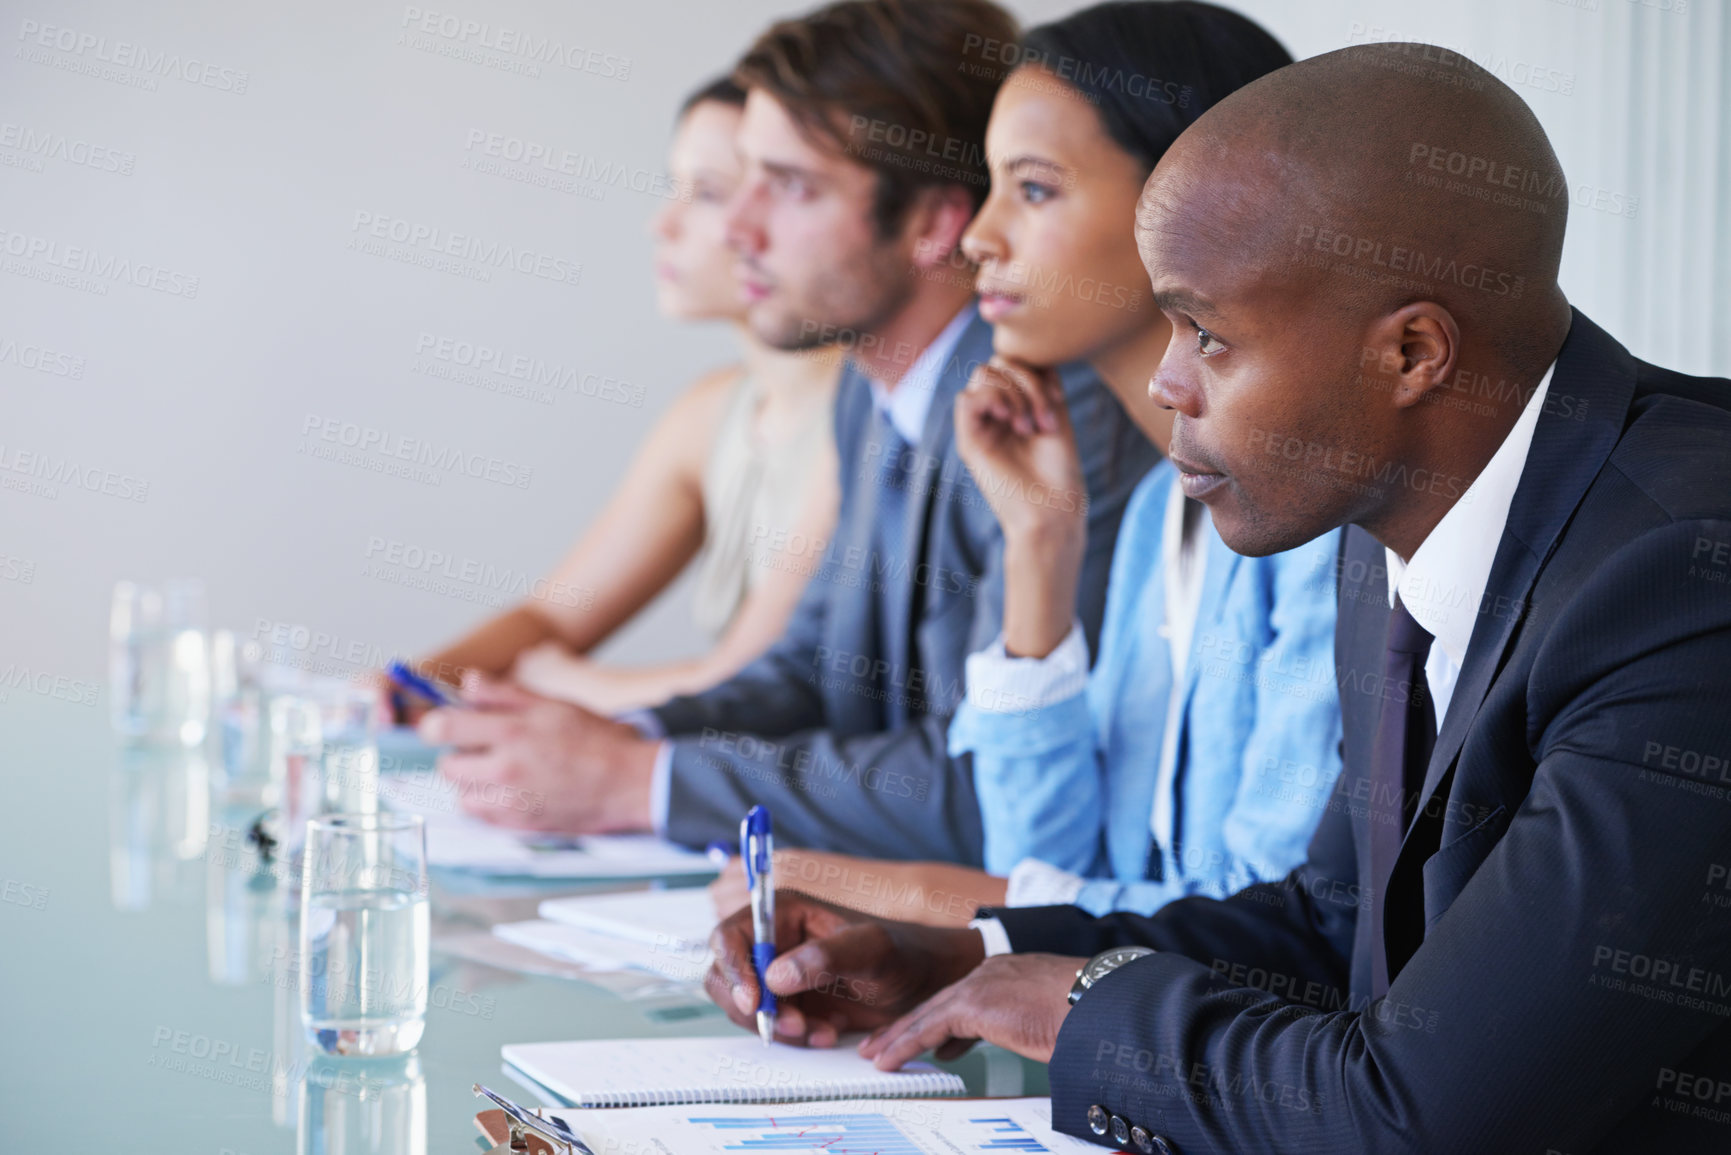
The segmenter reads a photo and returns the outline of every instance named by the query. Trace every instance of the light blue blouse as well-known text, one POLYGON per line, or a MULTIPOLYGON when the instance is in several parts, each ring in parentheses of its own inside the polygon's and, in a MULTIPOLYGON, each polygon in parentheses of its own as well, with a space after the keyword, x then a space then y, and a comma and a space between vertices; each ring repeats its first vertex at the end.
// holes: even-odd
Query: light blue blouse
POLYGON ((1254 882, 1282 878, 1302 860, 1339 771, 1340 718, 1332 655, 1338 530, 1289 552, 1259 559, 1235 555, 1205 520, 1201 596, 1182 683, 1172 800, 1173 844, 1155 847, 1151 817, 1173 678, 1165 631, 1162 531, 1176 471, 1164 460, 1138 485, 1122 522, 1110 577, 1099 658, 1082 692, 1019 712, 992 712, 965 701, 948 730, 951 755, 970 752, 985 832, 985 867, 1004 876, 1025 858, 1035 858, 1086 879, 1075 902, 1096 915, 1119 909, 1148 913, 1184 895, 1226 896, 1254 882))

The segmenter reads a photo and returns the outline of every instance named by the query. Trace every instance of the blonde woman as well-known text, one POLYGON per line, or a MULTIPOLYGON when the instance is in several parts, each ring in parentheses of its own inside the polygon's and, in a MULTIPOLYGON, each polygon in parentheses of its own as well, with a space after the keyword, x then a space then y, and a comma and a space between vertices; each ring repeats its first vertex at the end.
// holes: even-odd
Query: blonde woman
POLYGON ((695 92, 681 111, 670 152, 670 174, 684 195, 668 201, 654 222, 658 305, 663 315, 680 320, 727 320, 735 324, 741 347, 741 362, 699 378, 657 423, 606 506, 550 577, 556 589, 584 590, 584 598, 526 600, 421 661, 443 677, 463 668, 512 677, 529 690, 610 714, 655 705, 673 696, 700 691, 736 672, 781 635, 836 517, 837 485, 831 415, 840 358, 831 352, 786 353, 764 346, 743 324, 745 310, 724 233, 724 211, 741 174, 734 143, 745 94, 727 79, 695 92), (635 668, 598 662, 589 655, 690 567, 695 565, 694 618, 715 643, 696 658, 635 668))

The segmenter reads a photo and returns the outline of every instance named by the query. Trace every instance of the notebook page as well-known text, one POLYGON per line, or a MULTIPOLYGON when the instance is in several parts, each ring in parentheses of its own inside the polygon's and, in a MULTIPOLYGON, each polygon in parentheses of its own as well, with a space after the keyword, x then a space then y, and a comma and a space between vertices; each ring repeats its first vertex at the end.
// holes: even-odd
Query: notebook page
POLYGON ((742 1032, 736 1035, 694 1038, 610 1040, 506 1045, 501 1056, 536 1082, 580 1106, 629 1106, 688 1103, 759 1102, 866 1097, 905 1097, 961 1094, 966 1088, 959 1077, 923 1063, 914 1063, 897 1072, 881 1072, 855 1051, 856 1038, 829 1049, 809 1049, 778 1043, 765 1047, 757 1037, 742 1032))

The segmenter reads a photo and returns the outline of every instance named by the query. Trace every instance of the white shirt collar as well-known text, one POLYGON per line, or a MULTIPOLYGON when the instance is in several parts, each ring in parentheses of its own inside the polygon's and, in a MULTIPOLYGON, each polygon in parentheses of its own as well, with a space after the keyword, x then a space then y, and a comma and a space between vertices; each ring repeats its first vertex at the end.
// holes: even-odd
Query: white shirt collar
POLYGON ((917 357, 893 389, 868 376, 874 407, 885 413, 892 427, 910 445, 919 445, 939 378, 963 332, 976 314, 972 301, 964 307, 917 357))
POLYGON ((1510 432, 1484 469, 1420 545, 1406 564, 1391 550, 1386 550, 1390 605, 1397 595, 1410 614, 1434 639, 1456 669, 1462 665, 1476 623, 1513 498, 1519 484, 1555 366, 1552 361, 1510 432))
MULTIPOLYGON (((1183 682, 1196 621, 1199 612, 1205 560, 1203 540, 1209 518, 1207 506, 1198 504, 1189 518, 1185 516, 1189 501, 1180 486, 1174 482, 1170 489, 1162 527, 1162 564, 1165 598, 1165 636, 1169 643, 1175 686, 1183 682)), ((1175 690, 1173 699, 1182 697, 1175 690)))

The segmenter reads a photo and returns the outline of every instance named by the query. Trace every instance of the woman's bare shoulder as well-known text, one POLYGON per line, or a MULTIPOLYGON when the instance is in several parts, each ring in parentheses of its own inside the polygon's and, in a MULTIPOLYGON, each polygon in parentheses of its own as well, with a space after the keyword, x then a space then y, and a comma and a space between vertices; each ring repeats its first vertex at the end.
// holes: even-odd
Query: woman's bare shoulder
POLYGON ((716 435, 725 422, 726 413, 735 389, 743 379, 743 367, 732 365, 712 370, 699 376, 677 396, 658 421, 656 438, 658 442, 671 448, 694 484, 709 458, 716 435))
POLYGON ((713 369, 698 376, 676 400, 675 407, 713 417, 718 420, 734 391, 743 381, 744 370, 742 365, 734 364, 713 369))

